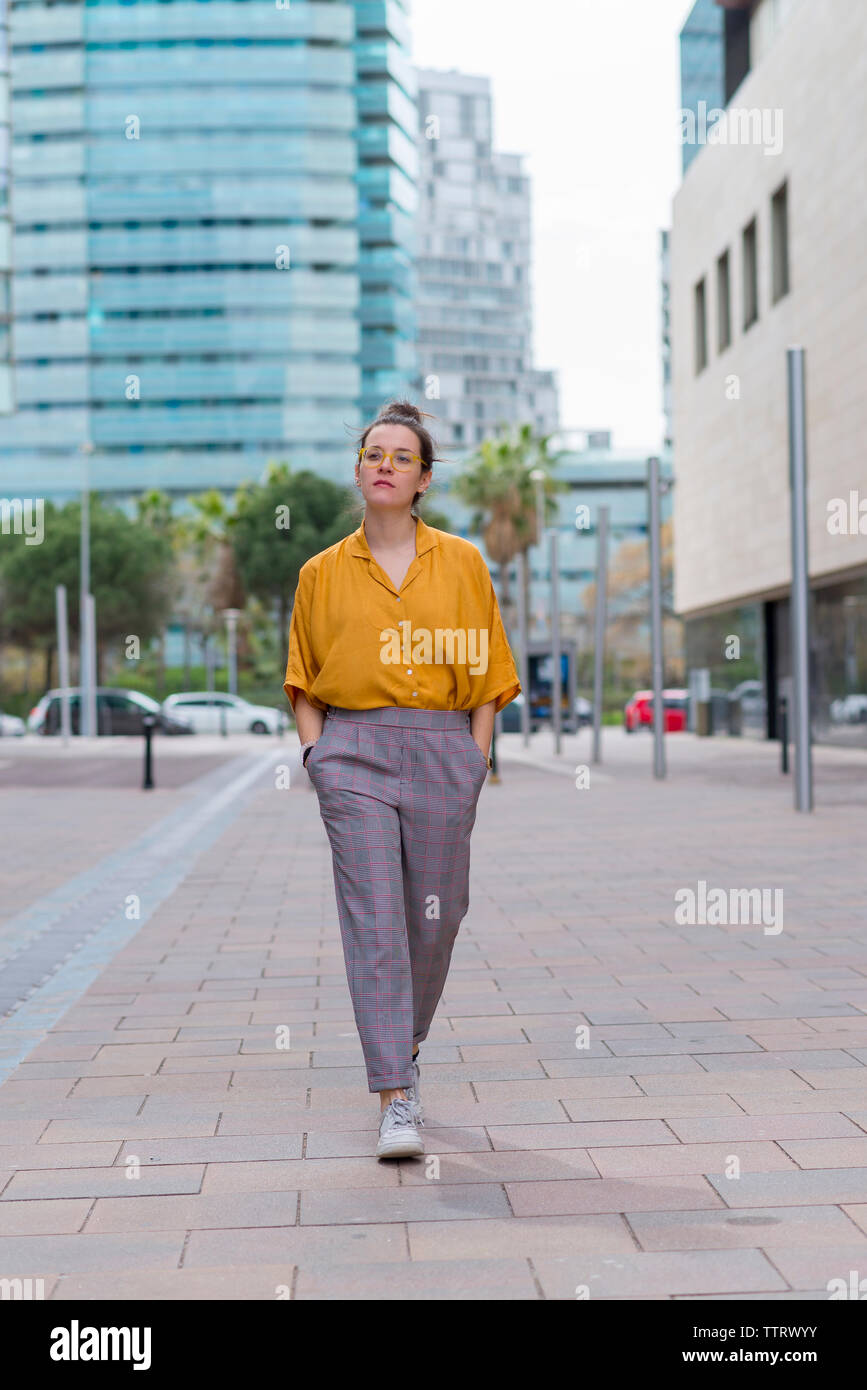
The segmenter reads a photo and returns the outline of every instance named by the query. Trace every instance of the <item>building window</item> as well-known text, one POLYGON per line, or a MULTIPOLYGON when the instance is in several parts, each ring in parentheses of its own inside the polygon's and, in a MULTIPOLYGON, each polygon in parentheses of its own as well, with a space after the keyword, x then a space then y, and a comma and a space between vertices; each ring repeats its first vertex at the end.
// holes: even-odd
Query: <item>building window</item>
POLYGON ((717 325, 718 337, 717 346, 720 353, 724 352, 731 344, 730 276, 730 261, 728 249, 717 259, 717 325))
POLYGON ((695 330, 695 371, 698 375, 707 365, 707 324, 706 301, 706 287, 704 278, 695 285, 694 296, 695 330))
POLYGON ((754 218, 743 231, 742 244, 743 274, 743 326, 745 330, 758 320, 758 275, 757 230, 756 220, 754 218))
POLYGON ((772 302, 776 303, 788 293, 790 288, 789 265, 788 204, 788 187, 786 181, 772 197, 772 302))

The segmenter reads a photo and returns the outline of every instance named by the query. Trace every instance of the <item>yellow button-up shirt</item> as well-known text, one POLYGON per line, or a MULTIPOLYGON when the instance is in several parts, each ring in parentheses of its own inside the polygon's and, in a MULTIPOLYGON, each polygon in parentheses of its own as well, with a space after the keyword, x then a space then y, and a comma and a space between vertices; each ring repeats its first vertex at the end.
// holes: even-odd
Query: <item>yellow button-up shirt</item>
POLYGON ((291 618, 288 659, 284 687, 294 709, 299 689, 311 704, 325 710, 329 705, 357 710, 393 706, 441 710, 468 710, 493 701, 498 712, 521 691, 487 564, 476 546, 464 539, 430 527, 417 519, 416 553, 398 590, 370 552, 363 523, 353 534, 309 559, 301 569, 291 618))

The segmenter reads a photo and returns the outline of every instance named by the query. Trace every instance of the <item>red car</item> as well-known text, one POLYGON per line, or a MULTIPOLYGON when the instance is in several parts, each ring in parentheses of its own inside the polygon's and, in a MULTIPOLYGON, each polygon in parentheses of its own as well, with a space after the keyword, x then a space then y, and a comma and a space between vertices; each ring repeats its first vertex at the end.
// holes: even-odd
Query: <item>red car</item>
MULTIPOLYGON (((663 689, 664 729, 666 733, 686 731, 687 726, 688 704, 688 691, 684 689, 663 689)), ((624 725, 626 732, 631 733, 643 727, 649 730, 653 728, 653 691, 642 690, 636 692, 624 708, 624 725)))

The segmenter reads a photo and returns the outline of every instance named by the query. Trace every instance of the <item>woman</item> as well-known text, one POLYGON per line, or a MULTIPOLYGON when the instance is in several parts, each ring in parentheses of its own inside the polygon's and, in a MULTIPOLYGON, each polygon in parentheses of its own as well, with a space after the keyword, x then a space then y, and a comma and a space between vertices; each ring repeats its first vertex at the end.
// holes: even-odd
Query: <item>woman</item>
POLYGON ((361 435, 354 479, 364 501, 364 519, 356 532, 308 560, 300 572, 292 617, 284 688, 293 706, 304 760, 331 846, 338 913, 350 992, 366 1065, 369 1090, 380 1094, 379 1158, 423 1154, 417 1053, 428 1032, 445 983, 455 936, 468 907, 469 839, 487 770, 494 717, 521 690, 487 566, 473 543, 427 526, 412 510, 431 484, 435 448, 420 411, 406 400, 386 406, 361 435))

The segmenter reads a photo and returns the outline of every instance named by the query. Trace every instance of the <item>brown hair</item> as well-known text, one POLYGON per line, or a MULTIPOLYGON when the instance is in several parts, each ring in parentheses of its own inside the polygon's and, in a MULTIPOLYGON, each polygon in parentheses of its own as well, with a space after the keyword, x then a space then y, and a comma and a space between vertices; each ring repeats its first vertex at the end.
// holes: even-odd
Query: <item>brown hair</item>
MULTIPOLYGON (((423 475, 430 472, 435 459, 435 444, 431 433, 423 423, 425 419, 435 418, 423 412, 410 401, 404 399, 390 402, 382 407, 376 419, 365 426, 358 440, 358 449, 363 448, 368 435, 374 427, 384 424, 404 425, 415 433, 419 441, 419 452, 423 462, 423 475)), ((423 493, 416 492, 411 506, 415 507, 423 493)))

